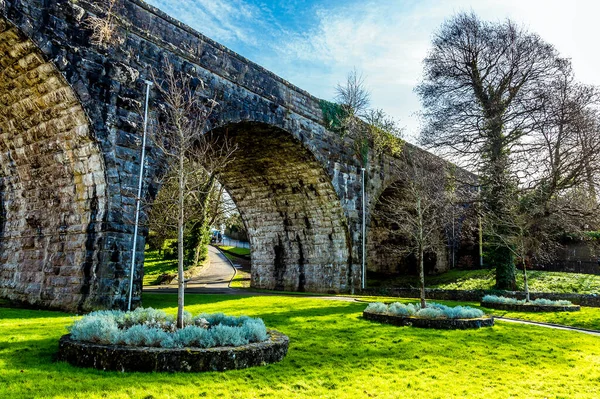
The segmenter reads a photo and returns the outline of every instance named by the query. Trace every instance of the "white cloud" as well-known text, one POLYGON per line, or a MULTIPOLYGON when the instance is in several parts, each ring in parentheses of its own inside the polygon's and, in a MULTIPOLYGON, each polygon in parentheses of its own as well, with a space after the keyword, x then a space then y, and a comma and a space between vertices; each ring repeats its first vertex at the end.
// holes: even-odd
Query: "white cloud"
POLYGON ((150 0, 149 3, 159 8, 163 11, 199 31, 214 40, 232 45, 238 43, 255 46, 259 45, 255 31, 260 28, 262 12, 259 8, 252 5, 243 0, 179 0, 175 1, 165 0, 150 0))
POLYGON ((275 68, 294 83, 318 96, 329 98, 333 97, 333 88, 337 82, 343 81, 348 71, 355 67, 366 75, 368 84, 371 88, 373 105, 384 109, 405 124, 409 135, 414 137, 418 131, 418 122, 415 114, 420 108, 419 100, 412 90, 421 77, 421 61, 426 55, 432 35, 445 19, 457 12, 472 10, 484 19, 495 21, 509 17, 541 35, 545 40, 555 45, 563 55, 573 59, 574 69, 579 79, 587 83, 600 84, 600 74, 596 73, 600 65, 600 54, 597 42, 600 32, 597 20, 600 8, 595 1, 573 1, 569 2, 541 0, 488 0, 475 2, 470 0, 439 1, 429 0, 412 3, 374 1, 357 3, 335 8, 322 7, 315 13, 319 24, 312 31, 283 40, 277 50, 289 60, 282 64, 280 59, 275 68), (305 73, 306 67, 295 69, 293 64, 300 62, 323 66, 317 76, 305 73))

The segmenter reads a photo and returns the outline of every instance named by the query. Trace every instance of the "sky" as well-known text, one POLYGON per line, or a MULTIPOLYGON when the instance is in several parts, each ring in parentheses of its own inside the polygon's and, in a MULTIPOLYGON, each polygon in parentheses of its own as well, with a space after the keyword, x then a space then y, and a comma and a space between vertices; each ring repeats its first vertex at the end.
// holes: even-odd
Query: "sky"
POLYGON ((395 0, 331 0, 327 1, 311 0, 147 0, 153 5, 209 37, 321 99, 334 100, 336 84, 344 82, 349 72, 355 69, 364 76, 366 85, 371 94, 371 107, 380 108, 395 118, 405 129, 405 137, 413 143, 418 139, 420 102, 413 90, 421 79, 422 65, 434 34, 444 20, 461 11, 473 11, 484 20, 499 21, 509 18, 522 25, 556 47, 563 57, 571 58, 576 76, 581 82, 600 86, 600 0, 395 0))

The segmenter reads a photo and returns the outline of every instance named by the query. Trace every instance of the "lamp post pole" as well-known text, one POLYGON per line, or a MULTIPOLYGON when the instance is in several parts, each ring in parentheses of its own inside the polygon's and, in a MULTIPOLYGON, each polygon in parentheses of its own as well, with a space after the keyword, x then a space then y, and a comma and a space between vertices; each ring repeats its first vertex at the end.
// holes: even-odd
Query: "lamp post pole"
POLYGON ((139 221, 140 207, 142 191, 144 170, 147 129, 150 88, 153 84, 151 81, 145 80, 146 88, 145 109, 144 118, 144 125, 142 143, 142 147, 140 165, 140 169, 137 194, 136 199, 136 204, 135 219, 134 232, 132 242, 132 252, 129 283, 128 306, 128 311, 131 310, 133 290, 133 284, 135 268, 137 244, 137 238, 139 226, 139 221))
POLYGON ((365 176, 365 167, 361 168, 362 192, 362 278, 361 285, 362 289, 366 289, 366 207, 365 176))

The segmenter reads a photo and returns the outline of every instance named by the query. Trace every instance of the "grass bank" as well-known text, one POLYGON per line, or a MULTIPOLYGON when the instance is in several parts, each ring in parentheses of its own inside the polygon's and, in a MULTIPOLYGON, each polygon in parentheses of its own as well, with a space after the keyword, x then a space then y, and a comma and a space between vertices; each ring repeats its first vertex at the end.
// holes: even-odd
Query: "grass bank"
MULTIPOLYGON (((545 292, 591 294, 600 292, 600 276, 583 274, 539 271, 528 271, 528 281, 531 292, 545 292)), ((453 270, 436 276, 426 276, 425 280, 427 288, 435 288, 455 290, 493 289, 495 284, 495 269, 482 269, 480 270, 453 270)), ((418 287, 418 276, 401 276, 392 278, 381 276, 375 278, 369 278, 367 284, 370 288, 387 287, 394 287, 403 288, 418 287)), ((517 285, 519 290, 524 289, 522 271, 517 271, 517 285)))
POLYGON ((160 275, 171 273, 177 273, 177 259, 168 260, 164 260, 162 256, 158 254, 158 251, 145 251, 143 286, 158 284, 160 275))
POLYGON ((237 247, 229 246, 224 246, 220 245, 216 247, 218 248, 225 253, 228 253, 234 255, 245 257, 249 257, 251 252, 250 249, 246 248, 237 247))
MULTIPOLYGON (((221 311, 235 315, 245 314, 263 318, 268 326, 286 333, 291 339, 289 354, 283 362, 262 367, 221 373, 185 374, 128 374, 76 368, 52 360, 60 336, 66 332, 65 326, 72 322, 72 315, 58 312, 0 308, 0 398, 175 398, 208 397, 237 398, 369 398, 448 398, 452 397, 589 398, 600 396, 600 369, 596 366, 600 355, 598 338, 582 334, 499 322, 494 328, 466 331, 425 330, 376 324, 362 319, 361 314, 366 305, 361 303, 278 296, 243 297, 210 295, 187 295, 187 310, 195 313, 221 311)), ((144 305, 175 312, 176 296, 167 294, 144 294, 144 305)))
POLYGON ((251 280, 251 274, 248 272, 240 269, 236 269, 236 273, 229 285, 232 288, 250 288, 251 280))
MULTIPOLYGON (((169 274, 175 279, 177 275, 177 259, 172 259, 164 260, 162 255, 158 255, 158 251, 145 251, 143 286, 157 285, 161 283, 161 276, 164 274, 169 274)), ((185 279, 191 278, 197 275, 209 264, 210 260, 208 256, 198 265, 186 268, 184 272, 185 279)))

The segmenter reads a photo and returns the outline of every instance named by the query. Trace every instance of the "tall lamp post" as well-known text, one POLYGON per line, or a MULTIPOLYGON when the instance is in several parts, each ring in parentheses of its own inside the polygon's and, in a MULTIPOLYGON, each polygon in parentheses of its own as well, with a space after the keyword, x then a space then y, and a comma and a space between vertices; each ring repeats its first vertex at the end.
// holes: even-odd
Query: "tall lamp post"
POLYGON ((366 203, 365 180, 365 167, 361 168, 362 192, 362 275, 361 288, 364 289, 366 288, 366 208, 367 210, 366 203))
POLYGON ((145 80, 146 88, 144 122, 141 157, 137 196, 136 197, 136 204, 135 219, 134 232, 132 242, 132 252, 129 283, 128 306, 128 311, 131 310, 133 290, 133 284, 135 268, 137 244, 137 238, 139 226, 139 221, 140 207, 142 191, 145 160, 145 155, 148 117, 149 99, 150 89, 153 84, 151 81, 145 80))

